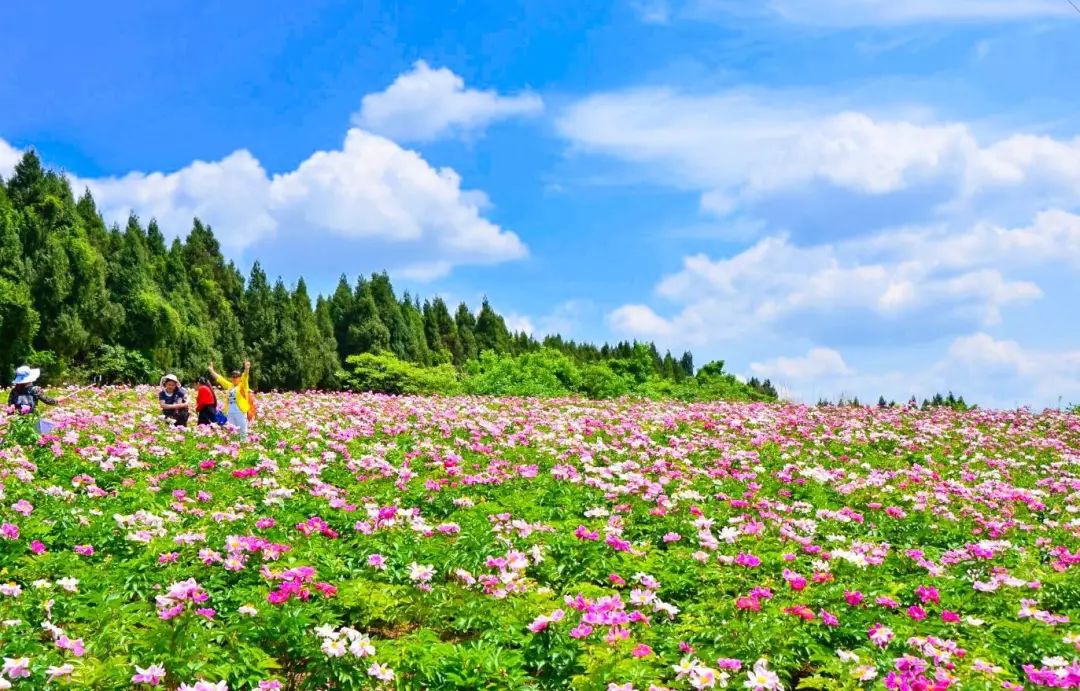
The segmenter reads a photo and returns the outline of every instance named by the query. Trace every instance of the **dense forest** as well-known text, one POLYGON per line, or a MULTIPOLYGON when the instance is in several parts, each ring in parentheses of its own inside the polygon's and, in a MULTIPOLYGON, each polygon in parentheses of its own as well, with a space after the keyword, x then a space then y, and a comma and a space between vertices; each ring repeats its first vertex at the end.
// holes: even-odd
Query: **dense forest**
POLYGON ((513 333, 486 300, 475 315, 464 303, 453 309, 438 297, 397 296, 387 273, 341 280, 332 295, 312 298, 302 277, 290 288, 280 278, 272 283, 256 261, 247 280, 224 255, 210 227, 195 219, 185 238, 169 241, 153 219, 144 225, 133 215, 123 227, 108 227, 88 190, 76 199, 65 175, 44 168, 35 152, 26 153, 8 181, 0 180, 0 374, 7 382, 14 368, 25 362, 45 368, 51 382, 146 383, 171 370, 186 380, 205 372, 208 361, 230 369, 251 358, 255 386, 264 389, 299 390, 353 387, 394 392, 448 392, 547 394, 576 393, 600 397, 633 394, 695 398, 775 399, 777 393, 769 381, 739 382, 716 362, 695 371, 692 354, 661 354, 654 344, 631 343, 597 346, 549 336, 540 341, 525 333, 513 333))

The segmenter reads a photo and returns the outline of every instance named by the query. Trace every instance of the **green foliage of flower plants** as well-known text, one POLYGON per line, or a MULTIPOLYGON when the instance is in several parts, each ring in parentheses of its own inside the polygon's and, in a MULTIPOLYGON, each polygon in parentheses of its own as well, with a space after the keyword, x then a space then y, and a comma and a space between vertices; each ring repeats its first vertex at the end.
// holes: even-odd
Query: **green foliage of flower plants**
MULTIPOLYGON (((73 402, 49 412, 56 430, 38 437, 32 418, 0 411, 0 686, 18 689, 447 689, 578 689, 589 691, 730 688, 773 689, 1013 689, 1080 684, 1077 649, 1080 644, 1080 417, 1067 412, 789 406, 760 403, 416 396, 356 394, 263 394, 250 439, 238 439, 226 427, 170 428, 156 411, 152 388, 72 389, 73 402)), ((525 387, 584 387, 585 372, 553 368, 542 358, 525 387)), ((499 361, 470 374, 472 386, 506 387, 499 361)), ((366 359, 353 363, 373 376, 408 379, 410 375, 366 359)))

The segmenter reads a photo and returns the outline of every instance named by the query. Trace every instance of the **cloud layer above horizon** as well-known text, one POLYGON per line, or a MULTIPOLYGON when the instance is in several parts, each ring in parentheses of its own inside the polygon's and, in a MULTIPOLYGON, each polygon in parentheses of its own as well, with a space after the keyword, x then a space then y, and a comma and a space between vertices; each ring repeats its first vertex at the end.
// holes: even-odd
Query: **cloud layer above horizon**
MULTIPOLYGON (((85 178, 70 176, 74 189, 89 188, 107 222, 123 224, 130 214, 156 219, 169 235, 185 235, 195 217, 211 224, 224 247, 235 254, 283 233, 333 245, 338 242, 377 248, 394 247, 409 260, 391 267, 396 274, 424 282, 448 275, 456 266, 493 264, 525 258, 529 251, 518 235, 485 218, 490 202, 483 192, 464 189, 459 175, 449 167, 435 168, 420 153, 404 148, 392 139, 362 128, 361 124, 405 140, 426 140, 459 132, 476 132, 496 120, 534 112, 543 106, 536 96, 502 97, 493 92, 465 89, 462 80, 447 69, 433 70, 421 61, 382 92, 366 96, 339 149, 314 152, 290 171, 270 174, 252 152, 242 148, 217 161, 195 161, 175 172, 132 172, 119 177, 85 178)), ((10 174, 21 153, 0 138, 0 175, 10 174)))

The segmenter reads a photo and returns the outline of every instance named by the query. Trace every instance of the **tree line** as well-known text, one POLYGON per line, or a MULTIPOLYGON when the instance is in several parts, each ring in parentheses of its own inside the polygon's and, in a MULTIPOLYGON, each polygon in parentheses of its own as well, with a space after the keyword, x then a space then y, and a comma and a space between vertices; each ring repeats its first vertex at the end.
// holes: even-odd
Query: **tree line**
MULTIPOLYGON (((407 293, 398 296, 386 272, 349 280, 343 274, 333 294, 312 298, 302 277, 290 288, 279 278, 272 283, 257 261, 246 280, 234 263, 226 259, 210 227, 195 218, 187 237, 168 240, 154 219, 145 225, 133 214, 123 227, 107 225, 88 190, 76 198, 65 175, 45 168, 32 150, 23 156, 9 180, 0 180, 0 374, 7 382, 14 368, 25 362, 45 368, 53 381, 90 381, 102 383, 146 383, 168 370, 186 379, 203 372, 211 360, 229 369, 249 358, 254 362, 253 379, 258 388, 284 390, 335 389, 356 384, 349 358, 369 354, 420 369, 451 367, 458 373, 493 367, 495 361, 517 362, 527 354, 556 353, 578 366, 603 365, 618 375, 629 366, 649 368, 646 377, 636 370, 626 382, 666 382, 674 386, 696 380, 693 354, 660 353, 655 344, 630 342, 598 346, 552 335, 539 340, 528 334, 512 332, 486 299, 475 314, 463 303, 452 310, 440 296, 423 300, 407 293)), ((776 391, 767 380, 733 384, 740 397, 774 400, 776 391)))

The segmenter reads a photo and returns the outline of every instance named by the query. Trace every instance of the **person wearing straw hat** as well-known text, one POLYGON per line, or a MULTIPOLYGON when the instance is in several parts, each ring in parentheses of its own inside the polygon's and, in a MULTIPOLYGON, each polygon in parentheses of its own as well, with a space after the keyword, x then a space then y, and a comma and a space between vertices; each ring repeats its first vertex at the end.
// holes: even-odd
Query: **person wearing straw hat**
POLYGON ((36 412, 38 401, 51 405, 57 405, 58 401, 46 395, 41 387, 33 385, 41 375, 40 369, 22 365, 16 371, 16 375, 12 383, 13 387, 9 393, 8 405, 14 407, 19 414, 30 414, 36 412))
POLYGON ((172 374, 166 374, 160 381, 161 389, 158 394, 158 398, 163 415, 177 426, 184 426, 188 423, 189 411, 186 392, 182 387, 178 378, 172 374))

